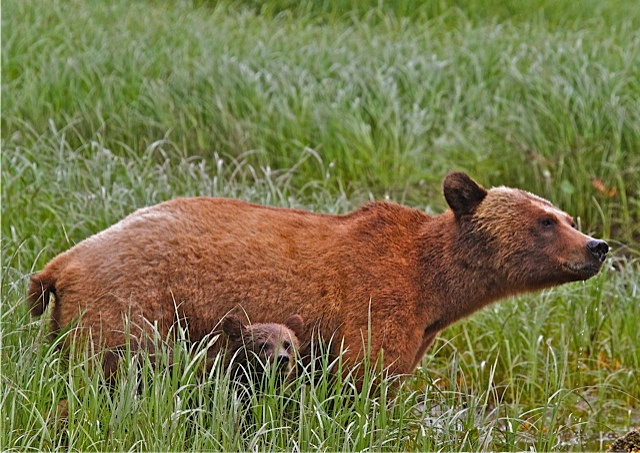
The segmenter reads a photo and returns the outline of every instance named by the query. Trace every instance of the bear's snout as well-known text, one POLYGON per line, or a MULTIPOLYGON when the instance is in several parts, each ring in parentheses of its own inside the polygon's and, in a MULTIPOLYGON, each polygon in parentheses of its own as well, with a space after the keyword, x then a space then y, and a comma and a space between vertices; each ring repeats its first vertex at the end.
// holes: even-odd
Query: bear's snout
POLYGON ((285 353, 280 353, 277 358, 276 363, 278 368, 281 369, 286 369, 289 367, 290 359, 289 355, 285 353))
POLYGON ((609 250, 609 246, 605 241, 599 240, 591 240, 587 242, 586 246, 591 255, 595 258, 601 263, 604 261, 609 250))

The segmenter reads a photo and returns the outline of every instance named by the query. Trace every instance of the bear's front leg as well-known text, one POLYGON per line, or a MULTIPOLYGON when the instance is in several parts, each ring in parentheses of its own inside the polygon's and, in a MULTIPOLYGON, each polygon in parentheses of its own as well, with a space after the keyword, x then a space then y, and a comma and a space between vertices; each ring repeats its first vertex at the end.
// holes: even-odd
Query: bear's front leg
POLYGON ((347 347, 342 350, 342 357, 345 368, 344 374, 353 373, 357 379, 358 387, 361 388, 365 367, 369 367, 371 372, 382 371, 384 376, 409 374, 413 372, 416 362, 416 358, 423 344, 423 328, 406 323, 402 326, 396 325, 387 320, 383 323, 372 323, 372 331, 370 336, 366 328, 346 330, 344 336, 344 343, 347 347), (364 360, 367 356, 369 360, 364 360))

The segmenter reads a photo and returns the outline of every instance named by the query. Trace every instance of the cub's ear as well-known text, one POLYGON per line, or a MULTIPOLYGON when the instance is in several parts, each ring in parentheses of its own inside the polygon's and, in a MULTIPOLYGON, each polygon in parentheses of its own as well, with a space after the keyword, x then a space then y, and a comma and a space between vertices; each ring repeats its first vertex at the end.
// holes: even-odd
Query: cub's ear
POLYGON ((285 322, 285 326, 292 330, 295 333, 296 337, 300 338, 304 332, 304 323, 303 319, 300 315, 296 314, 289 317, 285 322))
POLYGON ((241 338, 243 333, 246 328, 244 324, 241 319, 234 315, 229 315, 222 319, 222 329, 229 339, 233 340, 241 338))
POLYGON ((478 184, 466 174, 461 172, 451 172, 444 178, 443 185, 443 190, 445 199, 457 218, 466 215, 472 214, 488 193, 482 186, 478 184))

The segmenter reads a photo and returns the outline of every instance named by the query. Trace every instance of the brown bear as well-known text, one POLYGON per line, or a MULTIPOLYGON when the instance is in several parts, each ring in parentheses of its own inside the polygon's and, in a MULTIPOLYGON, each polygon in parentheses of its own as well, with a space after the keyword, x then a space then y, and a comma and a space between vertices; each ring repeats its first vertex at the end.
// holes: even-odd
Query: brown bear
POLYGON ((452 323, 501 298, 592 277, 600 271, 609 246, 578 231, 571 217, 544 199, 521 190, 504 187, 485 189, 464 173, 454 172, 444 177, 443 190, 450 209, 437 217, 391 202, 373 202, 345 215, 328 215, 297 210, 262 206, 232 199, 200 197, 176 199, 136 211, 113 226, 82 241, 47 264, 43 270, 32 277, 28 296, 33 316, 42 314, 53 293, 52 327, 53 333, 79 319, 76 330, 87 334, 100 346, 115 347, 124 343, 125 320, 132 335, 138 335, 154 324, 165 334, 178 319, 186 321, 191 340, 204 338, 230 310, 241 308, 253 322, 284 322, 291 313, 299 313, 307 324, 300 338, 302 356, 309 355, 312 335, 333 339, 333 353, 343 344, 345 360, 362 360, 366 342, 373 359, 383 350, 384 364, 392 373, 412 373, 438 332, 452 323))
POLYGON ((229 315, 222 319, 221 327, 226 338, 218 339, 213 346, 209 348, 207 354, 208 370, 215 362, 216 356, 222 352, 224 356, 223 364, 225 369, 229 371, 234 380, 246 382, 253 377, 257 382, 261 381, 265 372, 269 373, 272 367, 278 376, 285 379, 292 374, 299 345, 298 335, 302 335, 304 322, 299 315, 293 315, 286 320, 284 324, 266 323, 246 324, 238 317, 234 315, 229 315))

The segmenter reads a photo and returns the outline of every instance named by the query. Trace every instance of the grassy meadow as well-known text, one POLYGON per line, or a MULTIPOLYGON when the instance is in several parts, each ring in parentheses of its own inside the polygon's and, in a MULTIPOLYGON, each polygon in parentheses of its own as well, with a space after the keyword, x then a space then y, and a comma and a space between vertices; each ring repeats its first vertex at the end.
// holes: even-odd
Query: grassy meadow
POLYGON ((614 437, 640 425, 640 13, 635 0, 585 0, 577 2, 499 0, 446 2, 374 1, 124 1, 97 2, 24 0, 2 2, 1 310, 0 450, 140 451, 223 450, 281 451, 336 450, 435 451, 604 450, 614 437), (28 275, 59 253, 138 208, 178 196, 207 195, 239 198, 259 203, 333 213, 345 213, 370 199, 388 198, 435 214, 446 209, 439 182, 451 170, 464 170, 484 185, 513 185, 544 196, 576 217, 582 230, 608 241, 613 249, 604 270, 594 279, 503 301, 443 331, 416 372, 396 386, 385 380, 376 399, 356 392, 349 377, 333 385, 307 378, 311 368, 287 386, 245 400, 223 374, 202 381, 196 371, 203 352, 182 340, 174 347, 178 368, 152 368, 145 358, 129 359, 112 393, 105 391, 100 374, 88 372, 95 357, 62 354, 47 338, 47 317, 31 320, 24 302, 28 275), (66 398, 69 417, 63 422, 58 403, 66 398))

